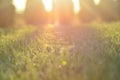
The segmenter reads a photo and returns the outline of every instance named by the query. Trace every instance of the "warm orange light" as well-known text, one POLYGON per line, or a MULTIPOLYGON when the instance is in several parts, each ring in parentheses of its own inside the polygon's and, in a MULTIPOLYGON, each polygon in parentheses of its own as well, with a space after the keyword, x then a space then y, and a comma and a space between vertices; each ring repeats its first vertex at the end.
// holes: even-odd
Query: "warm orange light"
POLYGON ((43 3, 47 12, 48 12, 52 11, 53 5, 53 0, 42 0, 43 3))
POLYGON ((79 13, 80 9, 80 4, 79 0, 72 0, 74 7, 74 11, 76 14, 79 13))
POLYGON ((16 8, 17 13, 18 12, 21 12, 25 10, 26 4, 26 0, 13 0, 13 4, 16 8))

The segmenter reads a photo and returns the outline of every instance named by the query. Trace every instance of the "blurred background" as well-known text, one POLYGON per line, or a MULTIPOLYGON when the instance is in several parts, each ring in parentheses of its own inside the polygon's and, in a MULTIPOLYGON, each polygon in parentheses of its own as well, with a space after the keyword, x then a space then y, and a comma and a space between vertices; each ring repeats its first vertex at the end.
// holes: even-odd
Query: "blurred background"
POLYGON ((9 27, 15 25, 23 25, 28 24, 35 25, 52 24, 78 24, 96 22, 108 22, 119 21, 120 19, 120 10, 119 6, 120 4, 120 0, 0 0, 0 27, 9 27))
POLYGON ((120 0, 0 0, 0 80, 120 80, 120 22, 120 0))

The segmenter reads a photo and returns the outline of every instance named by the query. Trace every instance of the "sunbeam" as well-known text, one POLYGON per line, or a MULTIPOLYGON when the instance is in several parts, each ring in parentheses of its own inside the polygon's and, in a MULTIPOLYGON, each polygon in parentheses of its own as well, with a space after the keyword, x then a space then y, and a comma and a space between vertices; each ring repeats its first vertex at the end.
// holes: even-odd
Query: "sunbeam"
POLYGON ((43 3, 47 12, 48 12, 52 11, 53 5, 53 0, 42 0, 43 3))
POLYGON ((21 12, 25 10, 26 5, 26 1, 28 0, 13 0, 13 4, 16 8, 16 9, 17 12, 21 12))
POLYGON ((80 10, 80 4, 79 0, 72 0, 74 7, 74 12, 77 14, 80 10))

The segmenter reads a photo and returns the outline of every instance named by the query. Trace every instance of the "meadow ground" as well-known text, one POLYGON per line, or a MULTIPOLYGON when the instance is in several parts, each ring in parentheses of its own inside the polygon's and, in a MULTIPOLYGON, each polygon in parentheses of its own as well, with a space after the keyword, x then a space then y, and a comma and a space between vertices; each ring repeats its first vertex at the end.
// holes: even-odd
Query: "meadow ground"
POLYGON ((75 26, 61 25, 57 26, 51 25, 45 25, 42 29, 40 25, 40 27, 29 26, 21 28, 5 29, 7 30, 1 29, 0 30, 0 80, 120 80, 120 54, 119 56, 120 50, 120 22, 113 22, 115 23, 111 23, 95 24, 85 25, 75 26))

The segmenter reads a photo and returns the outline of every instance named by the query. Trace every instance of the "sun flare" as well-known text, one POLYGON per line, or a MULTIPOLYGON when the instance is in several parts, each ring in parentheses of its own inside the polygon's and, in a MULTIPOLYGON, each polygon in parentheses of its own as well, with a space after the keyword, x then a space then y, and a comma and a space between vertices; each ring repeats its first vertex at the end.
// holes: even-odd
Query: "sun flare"
POLYGON ((76 14, 79 13, 80 9, 80 4, 79 0, 72 0, 74 8, 74 11, 76 14))
MULTIPOLYGON (((21 12, 25 10, 26 5, 26 1, 28 0, 13 0, 13 3, 16 8, 17 13, 18 12, 21 12)), ((43 3, 47 12, 48 12, 52 11, 53 7, 53 0, 42 0, 43 3)), ((79 13, 80 9, 80 0, 72 0, 74 7, 74 11, 76 14, 79 13)), ((94 0, 95 4, 98 5, 100 1, 101 0, 94 0)))
POLYGON ((13 0, 13 4, 16 8, 16 9, 17 12, 21 12, 25 10, 26 5, 26 1, 28 0, 13 0))
POLYGON ((43 3, 47 12, 48 12, 52 11, 53 5, 53 0, 42 0, 43 3))
POLYGON ((94 1, 97 6, 100 2, 100 0, 94 0, 94 1))

